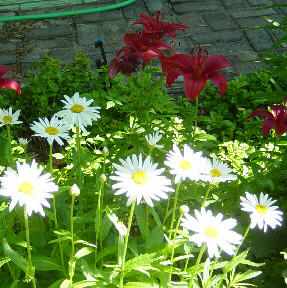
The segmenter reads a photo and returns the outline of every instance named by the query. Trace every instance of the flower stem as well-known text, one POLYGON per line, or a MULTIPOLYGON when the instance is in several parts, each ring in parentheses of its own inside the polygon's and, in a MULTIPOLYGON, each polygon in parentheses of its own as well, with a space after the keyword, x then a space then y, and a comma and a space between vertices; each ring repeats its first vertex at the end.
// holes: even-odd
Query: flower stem
POLYGON ((149 208, 147 204, 146 205, 146 214, 145 229, 145 248, 147 251, 148 245, 148 236, 149 232, 148 234, 149 230, 148 232, 149 220, 149 208))
POLYGON ((210 181, 205 195, 205 196, 203 201, 201 205, 201 207, 204 207, 206 201, 211 189, 211 183, 210 181))
POLYGON ((11 132, 9 124, 6 124, 7 130, 8 143, 9 147, 9 157, 8 155, 9 160, 8 162, 10 167, 14 169, 15 167, 15 165, 13 157, 12 146, 11 141, 12 143, 11 136, 11 132))
POLYGON ((100 185, 99 190, 97 208, 97 220, 95 244, 95 267, 96 269, 97 255, 98 246, 101 248, 101 235, 99 238, 99 232, 101 231, 102 221, 102 201, 103 187, 103 183, 104 182, 100 181, 100 185), (99 242, 99 246, 98 244, 98 240, 99 242))
POLYGON ((188 288, 192 288, 192 286, 193 280, 196 274, 198 267, 199 264, 202 256, 207 244, 205 243, 204 243, 201 248, 199 254, 195 265, 193 269, 193 272, 188 285, 188 288))
POLYGON ((78 167, 77 172, 78 182, 77 184, 80 190, 82 187, 82 180, 81 161, 81 145, 80 130, 78 126, 76 128, 76 138, 77 160, 78 164, 77 169, 78 167))
POLYGON ((171 260, 169 276, 169 282, 167 283, 170 283, 171 282, 172 272, 174 258, 175 242, 176 237, 179 225, 180 225, 180 220, 182 217, 184 213, 180 213, 180 217, 178 219, 175 229, 173 237, 172 245, 171 256, 171 260))
POLYGON ((69 273, 70 281, 71 285, 73 283, 72 281, 74 273, 75 268, 75 264, 76 264, 74 260, 74 238, 73 216, 73 211, 74 205, 75 195, 72 194, 71 208, 70 211, 70 222, 71 240, 71 251, 69 265, 69 273))
POLYGON ((173 211, 172 214, 170 226, 169 231, 169 239, 170 239, 173 227, 173 226, 175 219, 175 215, 177 203, 178 197, 179 188, 181 183, 181 178, 176 187, 176 189, 174 199, 173 211))
POLYGON ((194 146, 195 137, 196 133, 197 126, 198 116, 198 97, 196 97, 195 102, 195 112, 194 127, 192 139, 192 145, 194 146))
MULTIPOLYGON (((53 207, 53 211, 55 227, 56 231, 60 231, 59 230, 57 219, 56 202, 55 197, 53 197, 52 202, 53 207)), ((53 146, 51 143, 49 151, 49 168, 51 176, 52 178, 53 176, 52 160, 52 156, 53 146)), ((59 240, 58 244, 59 244, 60 254, 62 266, 65 272, 65 266, 64 262, 63 253, 62 243, 59 240)), ((57 234, 58 241, 60 238, 60 235, 57 234)))
MULTIPOLYGON (((241 244, 238 245, 236 250, 230 262, 231 263, 233 262, 239 250, 247 235, 250 229, 251 225, 250 223, 246 230, 244 234, 242 239, 241 244)), ((228 272, 229 266, 227 266, 224 270, 223 274, 218 283, 217 284, 216 288, 219 288, 220 286, 220 285, 228 272)), ((234 267, 232 274, 233 272, 234 274, 235 269, 234 267)), ((230 282, 229 285, 226 287, 230 287, 230 282)))
POLYGON ((24 216, 25 228, 26 234, 27 252, 28 255, 29 271, 33 272, 32 279, 33 288, 36 288, 36 282, 34 274, 34 268, 32 264, 31 250, 30 245, 29 228, 28 218, 26 210, 25 206, 24 209, 24 216))
POLYGON ((132 203, 129 217, 127 231, 125 237, 124 244, 124 248, 122 254, 121 272, 120 273, 120 281, 119 288, 123 288, 124 270, 125 259, 127 248, 129 235, 132 222, 136 200, 132 203))

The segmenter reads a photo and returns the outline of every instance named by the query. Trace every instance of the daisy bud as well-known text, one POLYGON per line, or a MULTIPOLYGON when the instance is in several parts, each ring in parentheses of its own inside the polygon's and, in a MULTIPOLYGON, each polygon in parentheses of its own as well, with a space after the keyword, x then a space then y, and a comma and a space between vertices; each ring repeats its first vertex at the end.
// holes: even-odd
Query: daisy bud
POLYGON ((99 178, 99 179, 102 183, 106 182, 107 178, 105 174, 101 174, 99 178))
POLYGON ((184 205, 180 206, 180 212, 181 214, 185 214, 189 212, 189 207, 187 205, 184 205))
POLYGON ((109 155, 109 151, 107 147, 104 146, 103 151, 102 149, 102 153, 105 157, 109 155))
POLYGON ((19 144, 23 146, 29 145, 28 144, 29 141, 25 138, 19 138, 18 141, 19 139, 19 144))
POLYGON ((70 188, 70 194, 73 196, 79 196, 80 195, 80 191, 79 187, 75 184, 70 188))

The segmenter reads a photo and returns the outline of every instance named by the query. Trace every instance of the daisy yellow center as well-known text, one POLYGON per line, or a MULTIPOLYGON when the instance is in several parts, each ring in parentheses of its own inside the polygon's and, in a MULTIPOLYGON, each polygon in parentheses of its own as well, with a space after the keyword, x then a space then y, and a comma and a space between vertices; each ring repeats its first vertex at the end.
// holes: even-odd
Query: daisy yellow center
POLYGON ((142 185, 147 183, 148 182, 148 178, 146 173, 140 171, 135 173, 132 176, 133 181, 137 183, 138 184, 142 185))
POLYGON ((71 108, 71 111, 75 113, 79 113, 83 111, 84 107, 82 105, 76 104, 71 108))
POLYGON ((212 169, 210 173, 211 173, 212 177, 220 177, 221 175, 220 171, 216 169, 212 169))
POLYGON ((181 162, 180 160, 180 168, 186 170, 192 169, 191 168, 192 166, 190 162, 186 160, 182 160, 181 162))
POLYGON ((12 121, 12 117, 8 116, 4 116, 3 119, 4 124, 9 123, 13 122, 12 121))
POLYGON ((34 189, 34 187, 31 183, 27 182, 23 182, 19 184, 18 191, 24 194, 28 194, 31 195, 34 189))
POLYGON ((264 206, 260 204, 259 203, 256 207, 256 209, 261 215, 262 213, 262 215, 267 213, 267 208, 264 206))
POLYGON ((212 227, 208 226, 204 228, 204 233, 211 238, 217 238, 219 233, 218 234, 218 230, 212 227))
POLYGON ((58 133, 58 129, 53 127, 47 127, 45 130, 45 132, 49 134, 50 135, 57 135, 58 133))

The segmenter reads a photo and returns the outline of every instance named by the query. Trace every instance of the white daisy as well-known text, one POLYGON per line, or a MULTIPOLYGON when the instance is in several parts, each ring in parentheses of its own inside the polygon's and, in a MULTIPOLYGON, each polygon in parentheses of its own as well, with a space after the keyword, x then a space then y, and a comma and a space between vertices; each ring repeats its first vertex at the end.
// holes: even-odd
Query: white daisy
POLYGON ((92 120, 96 120, 100 117, 98 109, 100 109, 100 106, 90 107, 89 106, 94 100, 86 100, 85 96, 84 98, 79 97, 79 93, 77 92, 71 97, 64 95, 65 100, 61 100, 65 105, 62 111, 55 114, 57 116, 63 118, 63 122, 65 122, 68 124, 78 126, 83 133, 87 133, 85 127, 88 125, 92 125, 92 120))
POLYGON ((239 245, 242 238, 241 235, 231 230, 237 225, 237 221, 231 218, 223 221, 223 216, 220 212, 217 216, 213 216, 210 210, 206 211, 204 207, 201 208, 201 213, 195 209, 195 213, 196 219, 188 214, 184 214, 185 218, 181 218, 181 226, 197 233, 189 237, 189 241, 196 243, 200 248, 204 242, 207 244, 208 252, 210 258, 214 257, 219 257, 219 247, 228 254, 233 255, 237 247, 232 244, 239 245))
POLYGON ((0 191, 0 195, 7 197, 11 197, 11 200, 9 208, 10 213, 18 202, 21 207, 25 204, 26 211, 28 216, 31 216, 33 211, 36 213, 39 212, 43 216, 45 216, 42 206, 50 208, 50 204, 45 200, 47 199, 55 197, 50 193, 58 191, 58 186, 52 182, 53 178, 50 178, 50 172, 42 175, 43 167, 38 168, 34 159, 31 164, 31 165, 24 163, 22 165, 18 162, 16 162, 17 172, 8 167, 4 173, 6 174, 0 178, 2 188, 0 191))
POLYGON ((0 109, 0 127, 1 127, 8 124, 10 125, 14 125, 22 123, 22 121, 18 121, 19 116, 20 114, 20 110, 18 110, 14 113, 12 113, 12 109, 11 106, 8 110, 2 109, 0 109))
POLYGON ((54 140, 58 143, 61 147, 64 143, 61 138, 65 139, 66 140, 70 139, 69 132, 69 130, 70 126, 66 123, 61 120, 59 120, 55 115, 51 118, 50 122, 47 118, 41 118, 37 119, 40 121, 34 121, 31 125, 31 129, 37 133, 33 136, 39 136, 47 139, 48 142, 51 146, 54 140))
POLYGON ((118 170, 114 173, 118 176, 111 176, 110 178, 118 182, 111 187, 118 190, 114 195, 118 195, 126 193, 128 198, 127 207, 136 200, 138 205, 143 198, 149 206, 153 207, 153 200, 168 199, 166 192, 174 192, 174 190, 168 186, 172 184, 170 180, 164 176, 160 176, 165 169, 156 169, 159 164, 152 164, 150 156, 147 157, 143 162, 141 153, 138 158, 134 153, 131 158, 129 157, 125 160, 120 159, 122 166, 115 164, 112 165, 118 170))
POLYGON ((240 209, 247 212, 251 212, 250 216, 251 220, 251 229, 255 228, 258 224, 259 229, 264 229, 265 233, 269 224, 273 230, 277 225, 281 226, 282 217, 281 216, 283 213, 277 210, 278 206, 271 206, 277 201, 271 199, 273 198, 268 198, 268 194, 264 195, 261 191, 260 195, 259 202, 257 196, 246 192, 246 198, 241 196, 240 198, 242 202, 240 204, 243 208, 240 209))
POLYGON ((207 163, 209 169, 203 172, 202 175, 202 180, 206 181, 215 182, 223 182, 235 180, 237 179, 237 175, 231 174, 233 172, 231 168, 229 168, 227 164, 219 161, 213 157, 213 161, 211 162, 208 158, 207 163))
POLYGON ((173 147, 173 151, 169 151, 169 154, 167 154, 167 159, 164 163, 168 166, 171 167, 170 174, 176 175, 174 181, 176 184, 181 180, 179 179, 185 180, 187 176, 191 180, 200 180, 202 177, 202 173, 208 169, 207 159, 202 156, 202 152, 194 152, 189 146, 185 144, 183 150, 183 156, 180 150, 174 143, 173 147))
POLYGON ((145 138, 149 146, 151 146, 153 148, 161 148, 165 147, 163 145, 159 145, 157 144, 160 140, 162 137, 162 136, 157 130, 156 132, 145 136, 145 138))

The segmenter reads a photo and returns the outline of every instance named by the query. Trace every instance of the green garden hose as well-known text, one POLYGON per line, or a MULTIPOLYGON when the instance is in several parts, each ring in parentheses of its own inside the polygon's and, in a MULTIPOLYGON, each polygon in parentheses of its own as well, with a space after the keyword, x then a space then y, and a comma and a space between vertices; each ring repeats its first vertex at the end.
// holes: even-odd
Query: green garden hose
POLYGON ((0 22, 14 21, 27 20, 43 19, 52 18, 62 17, 79 15, 82 14, 86 14, 105 11, 116 9, 129 5, 136 1, 137 0, 127 0, 127 1, 102 7, 95 8, 82 10, 71 11, 54 13, 45 14, 31 15, 16 16, 0 18, 0 22))

